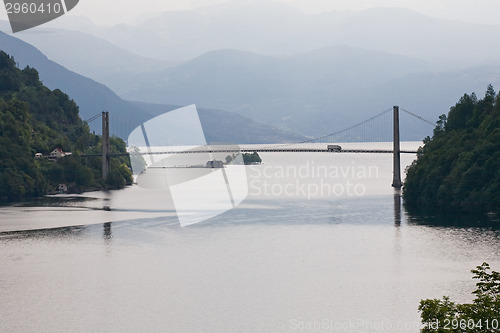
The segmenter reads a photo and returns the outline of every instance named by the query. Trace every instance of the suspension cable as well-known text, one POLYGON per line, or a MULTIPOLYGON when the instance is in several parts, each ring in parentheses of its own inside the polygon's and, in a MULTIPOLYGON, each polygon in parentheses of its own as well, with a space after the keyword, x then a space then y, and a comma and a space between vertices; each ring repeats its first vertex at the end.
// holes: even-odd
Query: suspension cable
POLYGON ((86 121, 88 124, 93 121, 101 117, 102 115, 103 114, 99 113, 86 120, 86 121))
POLYGON ((393 109, 391 108, 390 108, 363 121, 344 129, 319 137, 306 140, 297 143, 293 143, 284 145, 285 146, 302 144, 324 139, 328 137, 330 137, 347 132, 348 131, 365 124, 387 113, 393 109))
POLYGON ((436 124, 431 122, 432 121, 430 121, 407 110, 403 109, 400 109, 403 111, 423 121, 433 126, 433 127, 437 125, 436 124))

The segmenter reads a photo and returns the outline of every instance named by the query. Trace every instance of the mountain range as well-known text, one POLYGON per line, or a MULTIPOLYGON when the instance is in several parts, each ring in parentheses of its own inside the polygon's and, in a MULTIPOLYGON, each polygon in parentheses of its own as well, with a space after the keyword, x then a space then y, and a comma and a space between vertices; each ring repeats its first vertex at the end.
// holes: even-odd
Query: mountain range
MULTIPOLYGON (((236 49, 260 54, 277 56, 292 55, 334 45, 344 45, 408 56, 436 62, 444 66, 471 66, 478 63, 498 60, 500 46, 490 42, 500 34, 500 26, 475 24, 429 17, 408 9, 398 8, 375 8, 359 11, 333 11, 316 14, 307 14, 287 4, 269 0, 249 0, 232 2, 186 11, 177 11, 161 13, 138 24, 122 24, 111 26, 97 26, 88 21, 80 21, 78 31, 92 34, 139 55, 149 58, 174 61, 185 61, 210 51, 221 49, 236 49)), ((59 23, 54 21, 53 26, 63 26, 68 30, 72 30, 73 23, 68 19, 59 23)))
MULTIPOLYGON (((286 4, 265 0, 238 1, 189 11, 161 13, 138 24, 122 24, 114 26, 98 26, 88 20, 67 18, 17 35, 39 48, 51 58, 72 70, 103 83, 124 99, 156 104, 179 105, 196 104, 204 108, 225 110, 274 127, 308 136, 319 136, 350 126, 394 105, 398 105, 433 121, 465 93, 475 92, 480 96, 490 83, 498 87, 500 82, 499 71, 500 45, 492 42, 500 32, 500 26, 474 24, 433 18, 406 9, 378 8, 361 11, 332 12, 317 14, 306 14, 286 4)), ((403 140, 419 140, 432 131, 426 123, 402 122, 403 140)))
MULTIPOLYGON (((110 111, 110 133, 125 139, 135 127, 159 114, 160 111, 167 112, 178 107, 170 105, 166 106, 141 103, 133 103, 122 99, 106 86, 86 77, 71 71, 48 58, 36 48, 27 43, 0 31, 0 49, 13 56, 19 68, 27 66, 36 68, 43 83, 51 89, 59 89, 69 95, 79 105, 81 119, 87 120, 104 110, 110 111)), ((200 116, 208 142, 249 143, 291 142, 302 141, 305 137, 255 122, 247 118, 234 114, 218 110, 199 108, 200 116)), ((92 130, 99 133, 101 129, 101 124, 95 121, 89 124, 92 130)))

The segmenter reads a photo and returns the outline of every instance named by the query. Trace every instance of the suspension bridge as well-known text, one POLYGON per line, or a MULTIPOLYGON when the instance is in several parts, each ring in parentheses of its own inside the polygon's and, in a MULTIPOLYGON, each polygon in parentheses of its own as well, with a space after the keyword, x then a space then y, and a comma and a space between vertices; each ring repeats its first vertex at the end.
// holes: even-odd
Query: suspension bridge
MULTIPOLYGON (((402 185, 400 171, 400 154, 417 154, 415 150, 401 150, 400 145, 400 111, 433 127, 433 123, 416 114, 404 109, 395 106, 358 123, 340 130, 318 137, 309 139, 294 143, 254 146, 249 148, 233 146, 215 145, 202 146, 192 149, 177 150, 166 147, 159 151, 151 149, 148 142, 148 152, 134 152, 135 155, 145 155, 152 156, 178 154, 225 153, 231 154, 260 152, 268 153, 348 153, 393 154, 393 181, 392 186, 400 189, 402 185), (392 128, 392 149, 368 148, 371 143, 378 141, 387 136, 387 124, 392 128), (336 149, 329 149, 327 145, 317 148, 308 147, 308 144, 317 143, 335 143, 339 144, 347 142, 363 142, 364 148, 346 148, 336 144, 336 149), (367 139, 368 135, 372 138, 367 139)), ((103 165, 102 169, 103 179, 109 173, 109 162, 111 157, 131 155, 128 153, 110 153, 109 133, 110 129, 109 112, 103 112, 89 119, 87 123, 102 118, 103 147, 102 154, 86 154, 81 157, 102 156, 103 165)))

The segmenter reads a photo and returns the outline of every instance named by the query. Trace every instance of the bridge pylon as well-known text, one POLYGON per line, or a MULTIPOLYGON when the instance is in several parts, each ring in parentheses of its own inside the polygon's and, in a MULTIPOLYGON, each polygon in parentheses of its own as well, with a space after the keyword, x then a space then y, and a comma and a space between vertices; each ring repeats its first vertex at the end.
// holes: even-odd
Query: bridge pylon
POLYGON ((110 159, 110 148, 109 125, 109 112, 104 112, 103 110, 102 115, 102 176, 104 180, 106 179, 109 171, 110 159))
POLYGON ((393 178, 392 187, 397 189, 401 189, 402 185, 401 179, 400 164, 400 142, 399 119, 399 106, 394 106, 393 109, 393 178))

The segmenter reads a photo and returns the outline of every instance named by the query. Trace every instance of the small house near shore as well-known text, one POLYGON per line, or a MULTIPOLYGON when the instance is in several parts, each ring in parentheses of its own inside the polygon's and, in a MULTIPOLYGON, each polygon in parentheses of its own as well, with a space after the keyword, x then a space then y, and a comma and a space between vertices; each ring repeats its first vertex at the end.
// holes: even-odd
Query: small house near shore
POLYGON ((56 159, 71 155, 73 153, 69 152, 65 152, 61 149, 60 148, 56 148, 49 154, 48 159, 51 160, 56 160, 56 159))

